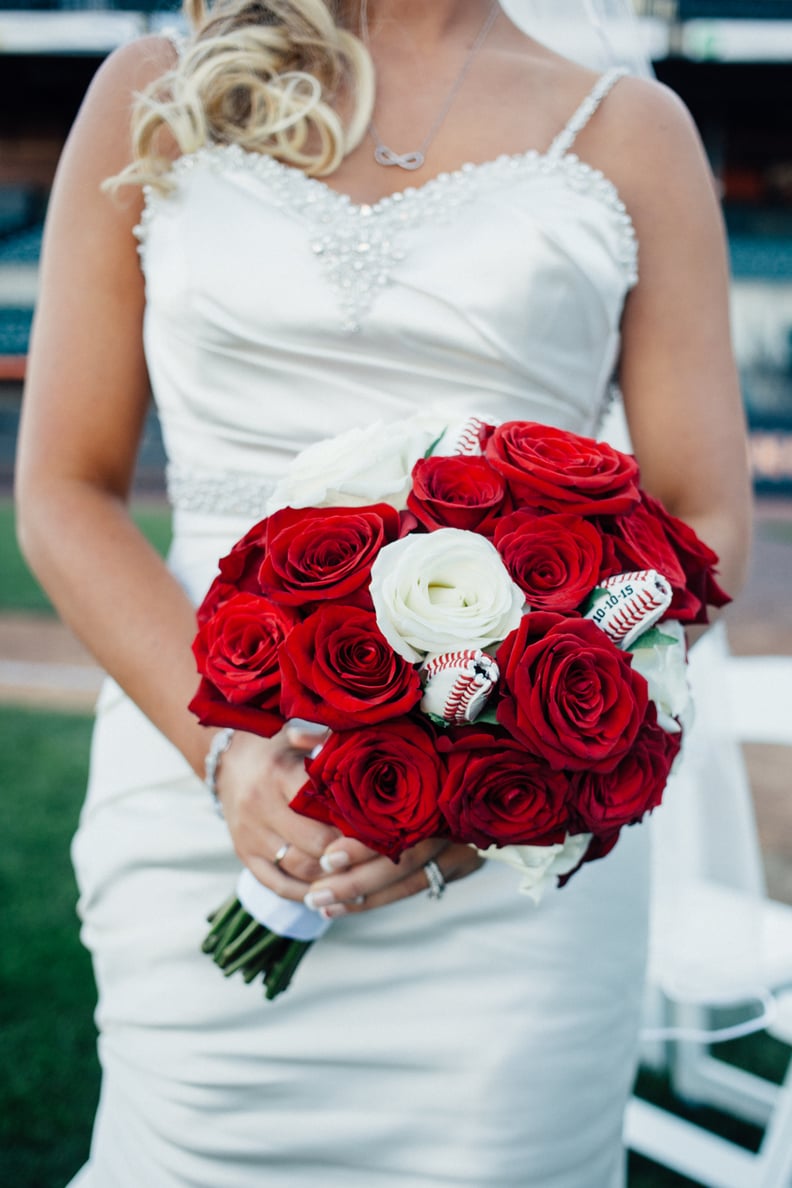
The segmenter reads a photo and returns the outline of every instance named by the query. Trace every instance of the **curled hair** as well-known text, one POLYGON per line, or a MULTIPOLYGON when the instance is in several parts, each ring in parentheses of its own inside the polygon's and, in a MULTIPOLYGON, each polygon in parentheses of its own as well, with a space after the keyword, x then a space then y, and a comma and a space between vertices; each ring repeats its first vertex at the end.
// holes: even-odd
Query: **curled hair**
POLYGON ((190 153, 207 144, 237 144, 246 150, 266 154, 315 176, 329 175, 362 139, 370 118, 374 94, 373 68, 367 50, 342 20, 349 5, 337 0, 220 0, 208 10, 203 0, 185 0, 184 9, 193 29, 176 66, 138 95, 132 118, 133 163, 107 184, 112 188, 129 183, 150 183, 167 190, 170 159, 156 149, 163 130, 170 133, 181 153, 190 153))

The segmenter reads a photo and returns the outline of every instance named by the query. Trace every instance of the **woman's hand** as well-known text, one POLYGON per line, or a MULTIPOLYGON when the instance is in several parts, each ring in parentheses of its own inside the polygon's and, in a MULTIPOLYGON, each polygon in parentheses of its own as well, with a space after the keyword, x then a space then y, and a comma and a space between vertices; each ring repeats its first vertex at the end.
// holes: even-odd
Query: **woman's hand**
POLYGON ((309 819, 291 810, 288 804, 305 781, 304 760, 326 734, 323 730, 288 725, 270 740, 246 733, 237 732, 218 769, 217 792, 236 852, 241 861, 259 881, 284 898, 302 901, 313 882, 322 876, 321 856, 341 836, 337 829, 309 819))
POLYGON ((424 868, 430 861, 436 864, 446 884, 475 872, 484 862, 471 847, 431 838, 404 852, 397 864, 351 838, 343 838, 338 830, 307 818, 291 810, 288 804, 305 781, 304 760, 322 739, 324 731, 289 725, 270 740, 239 732, 224 755, 218 772, 217 791, 238 857, 259 881, 287 900, 304 900, 329 918, 370 910, 428 890, 429 882, 424 868))
POLYGON ((322 870, 338 872, 313 883, 306 897, 306 904, 320 910, 326 918, 334 919, 347 914, 367 911, 429 890, 430 884, 425 867, 431 861, 438 868, 445 884, 468 876, 481 867, 484 861, 472 847, 437 838, 429 839, 405 851, 397 863, 371 850, 355 839, 341 838, 332 842, 320 860, 322 870))

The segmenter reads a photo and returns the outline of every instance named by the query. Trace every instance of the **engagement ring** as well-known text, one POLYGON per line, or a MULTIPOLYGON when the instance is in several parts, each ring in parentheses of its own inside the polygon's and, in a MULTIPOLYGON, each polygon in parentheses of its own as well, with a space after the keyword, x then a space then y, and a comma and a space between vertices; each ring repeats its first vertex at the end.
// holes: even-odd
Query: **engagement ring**
POLYGON ((432 860, 425 864, 423 868, 427 878, 428 884, 428 897, 433 900, 437 900, 441 899, 446 887, 446 882, 440 869, 437 863, 432 860))

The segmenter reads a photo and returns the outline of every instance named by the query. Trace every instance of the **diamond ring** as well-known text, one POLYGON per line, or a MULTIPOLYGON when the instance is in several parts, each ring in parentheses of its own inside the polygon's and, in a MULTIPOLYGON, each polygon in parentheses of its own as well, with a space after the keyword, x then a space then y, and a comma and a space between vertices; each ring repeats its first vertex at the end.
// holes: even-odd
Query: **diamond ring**
POLYGON ((427 878, 428 886, 428 897, 433 900, 437 900, 441 899, 446 887, 446 882, 438 865, 435 861, 431 860, 425 864, 423 868, 427 878))

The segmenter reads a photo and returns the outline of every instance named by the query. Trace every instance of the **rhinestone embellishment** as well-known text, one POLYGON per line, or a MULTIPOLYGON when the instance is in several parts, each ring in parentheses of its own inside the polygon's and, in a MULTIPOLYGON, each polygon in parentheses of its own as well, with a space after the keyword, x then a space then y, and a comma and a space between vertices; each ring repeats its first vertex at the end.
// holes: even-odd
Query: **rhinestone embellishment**
POLYGON ((267 197, 273 204, 310 224, 310 246, 326 279, 337 295, 345 331, 352 333, 359 329, 378 292, 388 285, 408 251, 408 230, 427 223, 446 224, 458 209, 484 193, 498 191, 506 184, 518 184, 537 175, 552 176, 565 186, 601 204, 617 224, 617 257, 628 289, 637 282, 637 243, 633 223, 613 183, 600 171, 580 161, 574 153, 559 154, 558 146, 543 155, 534 150, 477 164, 466 164, 453 173, 441 174, 419 187, 399 191, 372 204, 357 204, 322 181, 260 153, 247 151, 236 145, 210 145, 177 159, 167 177, 174 187, 164 194, 150 186, 144 187, 144 210, 135 231, 144 267, 148 227, 159 206, 177 192, 181 178, 202 167, 218 173, 239 170, 250 171, 267 183, 267 197))
POLYGON ((213 472, 197 471, 175 463, 169 463, 166 468, 166 484, 169 503, 174 510, 211 515, 239 516, 254 522, 264 518, 266 504, 275 489, 275 481, 231 472, 213 472))

